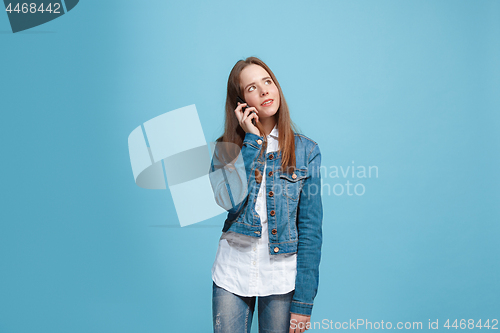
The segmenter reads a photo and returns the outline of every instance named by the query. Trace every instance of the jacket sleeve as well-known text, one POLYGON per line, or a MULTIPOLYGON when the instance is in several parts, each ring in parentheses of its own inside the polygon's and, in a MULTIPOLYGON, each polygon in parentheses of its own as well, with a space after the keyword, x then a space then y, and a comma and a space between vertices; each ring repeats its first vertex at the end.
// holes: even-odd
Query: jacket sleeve
POLYGON ((311 315, 314 299, 317 293, 319 281, 319 266, 321 257, 322 235, 322 226, 323 212, 321 196, 321 177, 320 173, 321 159, 321 154, 318 146, 316 143, 309 153, 308 162, 308 175, 305 179, 299 199, 297 218, 298 238, 297 261, 297 271, 294 295, 292 301, 290 312, 305 315, 311 315))
POLYGON ((255 169, 255 162, 262 148, 263 137, 257 135, 252 133, 246 133, 242 146, 235 159, 229 163, 225 163, 221 157, 221 150, 235 144, 220 142, 216 145, 212 159, 210 168, 209 177, 217 204, 223 208, 231 214, 238 214, 247 201, 249 190, 249 186, 252 174, 252 170, 255 169))

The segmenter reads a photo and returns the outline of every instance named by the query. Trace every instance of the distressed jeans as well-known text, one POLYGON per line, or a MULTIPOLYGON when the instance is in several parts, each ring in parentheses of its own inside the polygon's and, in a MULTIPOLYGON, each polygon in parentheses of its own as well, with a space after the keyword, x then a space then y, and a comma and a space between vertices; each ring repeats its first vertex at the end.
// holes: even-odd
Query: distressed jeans
POLYGON ((258 306, 258 313, 259 333, 288 333, 290 325, 290 308, 294 290, 286 294, 254 297, 244 297, 236 295, 220 287, 213 283, 213 291, 212 304, 214 333, 250 333, 255 304, 257 298, 258 306))

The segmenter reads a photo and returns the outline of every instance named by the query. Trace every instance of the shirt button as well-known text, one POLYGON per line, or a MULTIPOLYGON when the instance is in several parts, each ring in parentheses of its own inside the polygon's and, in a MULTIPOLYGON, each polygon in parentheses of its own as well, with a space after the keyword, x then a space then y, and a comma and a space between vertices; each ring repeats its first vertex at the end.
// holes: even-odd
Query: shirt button
POLYGON ((262 140, 260 139, 258 139, 257 142, 260 146, 262 144, 262 140))
POLYGON ((255 267, 256 263, 254 260, 252 263, 255 267))
POLYGON ((275 247, 274 250, 275 253, 279 252, 279 248, 277 247, 275 247))
POLYGON ((269 194, 270 197, 273 197, 274 194, 273 191, 270 191, 269 194))
POLYGON ((295 179, 297 178, 297 175, 294 173, 293 172, 292 178, 295 179))
POLYGON ((272 229, 272 234, 275 235, 277 234, 277 230, 276 229, 272 229))
POLYGON ((271 171, 269 171, 268 175, 270 178, 273 174, 273 172, 271 171))
POLYGON ((256 247, 253 247, 253 251, 256 251, 256 247))
POLYGON ((271 161, 274 157, 272 153, 270 156, 269 154, 269 159, 271 159, 271 161))
POLYGON ((275 216, 275 211, 273 210, 271 210, 270 213, 271 216, 275 216))

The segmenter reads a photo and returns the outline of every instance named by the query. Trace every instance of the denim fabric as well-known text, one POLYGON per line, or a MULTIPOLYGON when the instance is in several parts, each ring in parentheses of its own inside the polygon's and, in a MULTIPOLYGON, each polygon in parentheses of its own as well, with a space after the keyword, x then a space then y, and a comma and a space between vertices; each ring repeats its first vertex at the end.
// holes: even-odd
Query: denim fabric
POLYGON ((213 294, 212 301, 214 333, 250 333, 256 299, 258 300, 258 311, 259 333, 288 333, 290 325, 290 306, 293 294, 293 291, 285 294, 279 295, 252 297, 244 297, 236 295, 220 287, 213 283, 213 294))
POLYGON ((217 203, 226 209, 228 213, 222 232, 231 231, 253 237, 260 237, 262 228, 260 218, 255 209, 255 204, 260 186, 259 176, 266 177, 266 196, 268 223, 269 247, 270 256, 297 252, 297 271, 294 295, 290 312, 306 315, 311 314, 319 282, 319 266, 321 255, 323 213, 321 195, 321 178, 320 174, 321 154, 317 143, 301 134, 295 133, 295 146, 296 168, 294 172, 287 173, 280 170, 281 162, 281 151, 264 153, 262 145, 265 138, 252 133, 246 133, 240 153, 234 160, 236 164, 229 167, 219 160, 220 153, 215 149, 209 174, 217 203), (222 171, 224 177, 218 175, 217 171, 222 171), (266 175, 262 174, 266 163, 266 175), (230 175, 231 170, 237 170, 230 175))

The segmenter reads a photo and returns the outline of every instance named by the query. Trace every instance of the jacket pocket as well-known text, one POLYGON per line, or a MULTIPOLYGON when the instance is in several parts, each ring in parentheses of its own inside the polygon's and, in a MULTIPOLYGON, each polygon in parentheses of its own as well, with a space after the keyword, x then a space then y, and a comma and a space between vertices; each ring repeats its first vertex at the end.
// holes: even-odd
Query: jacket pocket
POLYGON ((307 177, 307 170, 303 169, 296 169, 292 174, 282 173, 279 174, 280 179, 281 191, 286 198, 293 200, 298 200, 304 179, 307 177))

